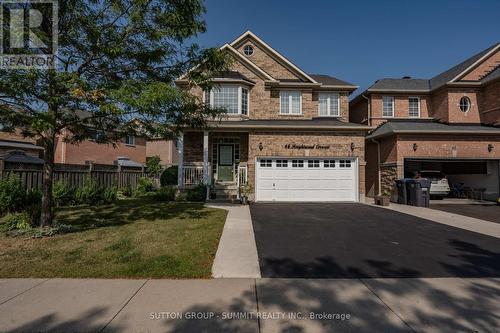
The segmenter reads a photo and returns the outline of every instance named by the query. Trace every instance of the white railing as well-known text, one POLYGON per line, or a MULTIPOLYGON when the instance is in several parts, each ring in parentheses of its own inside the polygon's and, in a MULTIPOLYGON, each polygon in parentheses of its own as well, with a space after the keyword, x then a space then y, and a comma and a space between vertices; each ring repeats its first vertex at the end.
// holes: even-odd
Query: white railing
MULTIPOLYGON (((204 169, 203 165, 185 165, 182 170, 183 176, 183 183, 185 186, 189 186, 196 185, 203 183, 204 179, 203 175, 204 171, 204 169)), ((210 175, 211 169, 210 164, 207 169, 208 169, 208 180, 210 180, 210 175)))
POLYGON ((248 179, 248 170, 246 165, 239 165, 238 168, 237 179, 238 199, 240 198, 240 187, 243 186, 247 185, 248 179))

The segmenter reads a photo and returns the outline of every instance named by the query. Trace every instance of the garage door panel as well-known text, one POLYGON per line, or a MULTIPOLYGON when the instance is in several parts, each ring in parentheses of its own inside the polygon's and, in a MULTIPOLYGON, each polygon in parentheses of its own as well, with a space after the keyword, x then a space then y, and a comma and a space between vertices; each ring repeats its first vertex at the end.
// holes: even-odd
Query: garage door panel
POLYGON ((256 200, 261 201, 357 201, 356 194, 356 190, 357 184, 355 172, 355 166, 356 160, 351 160, 351 166, 340 168, 340 159, 328 158, 327 160, 335 160, 335 167, 327 167, 332 164, 328 162, 326 168, 322 158, 320 160, 319 167, 309 167, 308 158, 302 158, 304 165, 303 167, 293 167, 291 162, 292 158, 288 158, 288 163, 287 167, 279 167, 274 158, 273 160, 272 167, 260 167, 260 163, 257 161, 256 184, 256 200))

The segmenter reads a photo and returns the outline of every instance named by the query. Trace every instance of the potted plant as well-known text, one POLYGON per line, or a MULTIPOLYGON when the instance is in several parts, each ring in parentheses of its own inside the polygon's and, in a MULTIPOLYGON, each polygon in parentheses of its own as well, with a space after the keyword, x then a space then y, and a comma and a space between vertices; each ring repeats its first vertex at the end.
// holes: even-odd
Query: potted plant
POLYGON ((245 205, 248 204, 248 196, 252 191, 252 187, 248 184, 244 185, 241 185, 239 190, 240 192, 240 202, 245 205))
POLYGON ((384 190, 382 194, 375 197, 375 203, 376 205, 385 206, 389 206, 390 202, 390 195, 389 191, 385 190, 384 190))

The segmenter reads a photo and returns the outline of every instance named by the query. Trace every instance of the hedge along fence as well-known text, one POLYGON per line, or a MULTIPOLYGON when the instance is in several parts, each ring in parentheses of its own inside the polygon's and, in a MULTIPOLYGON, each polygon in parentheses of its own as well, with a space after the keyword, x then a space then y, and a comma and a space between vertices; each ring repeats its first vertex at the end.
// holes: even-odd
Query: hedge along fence
MULTIPOLYGON (((84 165, 60 164, 56 164, 54 174, 54 182, 63 181, 73 187, 78 187, 83 186, 86 177, 90 176, 97 182, 98 186, 107 188, 108 187, 116 186, 120 189, 128 187, 135 191, 140 177, 147 177, 153 179, 154 184, 159 186, 159 177, 150 176, 145 173, 143 168, 128 168, 119 166, 94 164, 84 165)), ((26 190, 33 189, 41 189, 43 182, 43 175, 42 166, 38 165, 21 163, 6 163, 0 160, 0 179, 3 175, 11 173, 16 175, 21 179, 22 183, 26 190)))

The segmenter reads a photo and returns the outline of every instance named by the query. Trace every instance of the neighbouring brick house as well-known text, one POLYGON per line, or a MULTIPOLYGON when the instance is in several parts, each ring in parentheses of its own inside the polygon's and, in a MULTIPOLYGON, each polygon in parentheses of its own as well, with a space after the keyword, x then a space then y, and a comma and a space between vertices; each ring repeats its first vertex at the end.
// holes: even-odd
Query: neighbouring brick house
POLYGON ((115 144, 97 144, 95 140, 89 139, 76 144, 65 142, 62 138, 64 135, 57 138, 55 157, 55 162, 62 164, 74 164, 83 165, 88 163, 114 165, 119 158, 125 158, 137 163, 144 165, 148 157, 159 155, 163 166, 170 166, 177 163, 177 152, 174 141, 170 140, 168 141, 160 139, 147 139, 143 137, 129 136, 125 137, 115 144))
POLYGON ((494 200, 499 196, 500 128, 496 127, 500 124, 500 44, 496 44, 431 79, 413 79, 409 77, 398 79, 380 79, 350 102, 350 121, 376 127, 366 138, 366 194, 371 196, 391 190, 394 180, 404 177, 413 177, 416 172, 423 170, 434 170, 441 171, 448 176, 450 184, 461 184, 484 192, 485 197, 494 200))
POLYGON ((178 161, 178 153, 177 148, 173 140, 156 139, 148 139, 146 143, 146 159, 150 157, 156 156, 160 156, 160 162, 162 166, 167 167, 177 165, 178 161))
POLYGON ((74 164, 83 165, 91 162, 97 164, 106 164, 110 165, 115 164, 119 157, 125 157, 142 165, 146 162, 146 138, 130 136, 124 138, 114 145, 112 144, 97 144, 95 140, 89 139, 79 143, 74 143, 64 142, 63 137, 68 134, 64 134, 57 139, 55 154, 55 162, 63 164, 74 164))
POLYGON ((181 187, 196 184, 202 180, 214 184, 219 198, 236 195, 239 184, 248 183, 252 188, 250 197, 257 201, 358 201, 364 199, 365 159, 364 138, 370 127, 349 122, 349 108, 348 97, 358 87, 328 75, 307 74, 255 35, 248 31, 229 44, 222 46, 235 60, 230 71, 220 74, 214 79, 216 86, 210 91, 203 91, 197 87, 191 88, 183 77, 176 81, 179 86, 191 90, 203 103, 226 108, 227 113, 223 120, 210 122, 211 128, 204 131, 186 129, 178 142, 179 156, 179 183, 181 187))
POLYGON ((2 131, 2 128, 0 128, 0 156, 7 154, 14 151, 21 151, 25 153, 30 156, 37 157, 43 152, 43 148, 36 145, 36 140, 29 138, 25 138, 17 132, 14 133, 10 132, 2 131))

